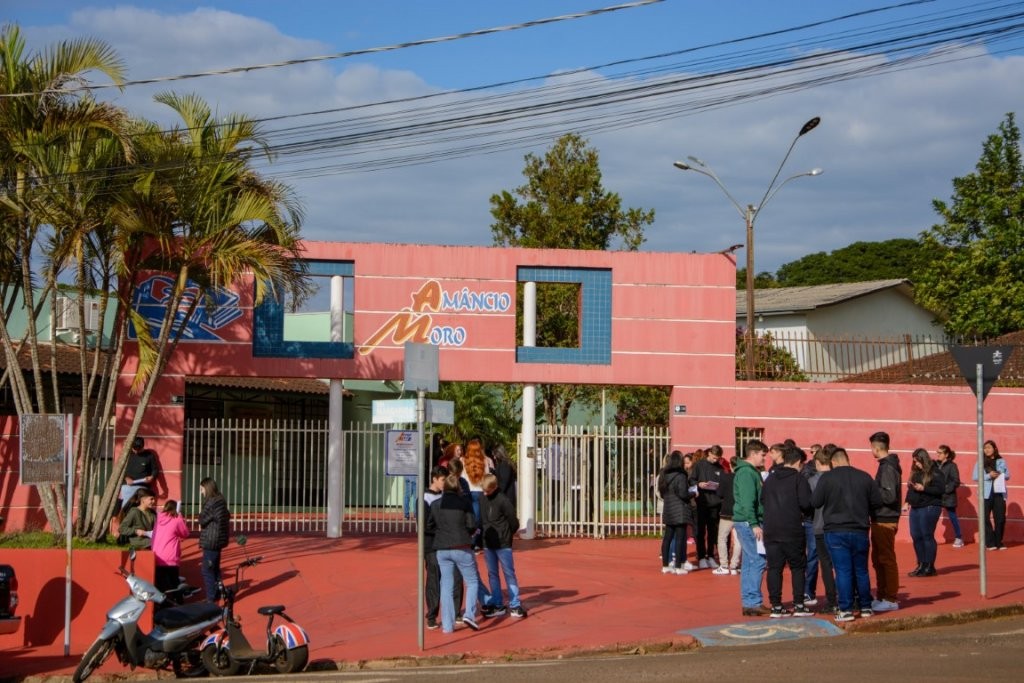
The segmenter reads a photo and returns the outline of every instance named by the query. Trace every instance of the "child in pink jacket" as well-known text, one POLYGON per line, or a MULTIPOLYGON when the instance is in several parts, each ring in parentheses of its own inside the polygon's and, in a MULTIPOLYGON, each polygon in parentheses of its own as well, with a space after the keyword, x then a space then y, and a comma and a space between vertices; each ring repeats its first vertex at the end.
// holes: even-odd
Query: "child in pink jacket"
POLYGON ((164 505, 162 511, 158 513, 152 536, 152 548, 155 558, 155 584, 159 590, 164 591, 175 588, 179 585, 179 570, 181 554, 181 540, 189 537, 189 531, 183 519, 178 513, 177 502, 169 499, 164 505))

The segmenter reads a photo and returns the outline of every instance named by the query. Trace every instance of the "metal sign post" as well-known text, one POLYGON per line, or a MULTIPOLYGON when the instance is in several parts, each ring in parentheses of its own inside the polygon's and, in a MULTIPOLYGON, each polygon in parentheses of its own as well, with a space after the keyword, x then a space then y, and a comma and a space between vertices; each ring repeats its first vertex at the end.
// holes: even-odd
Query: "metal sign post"
POLYGON ((977 433, 977 456, 976 471, 977 487, 979 566, 980 596, 986 597, 987 581, 985 515, 984 496, 985 474, 983 465, 984 457, 983 449, 984 439, 984 401, 1013 351, 1011 346, 988 347, 984 346, 969 347, 965 346, 952 347, 951 352, 969 386, 976 397, 977 433))

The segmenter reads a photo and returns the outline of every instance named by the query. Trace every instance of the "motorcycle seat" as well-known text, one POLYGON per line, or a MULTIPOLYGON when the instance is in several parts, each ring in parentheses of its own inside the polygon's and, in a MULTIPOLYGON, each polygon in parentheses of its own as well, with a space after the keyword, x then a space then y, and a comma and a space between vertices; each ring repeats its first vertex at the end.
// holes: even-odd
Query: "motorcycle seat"
POLYGON ((156 612, 154 616, 154 624, 169 630, 185 627, 205 621, 218 618, 222 613, 221 608, 216 604, 204 602, 166 608, 156 612))
POLYGON ((285 609, 285 605, 271 605, 269 606, 263 606, 258 608, 258 613, 262 615, 266 615, 283 614, 285 609))

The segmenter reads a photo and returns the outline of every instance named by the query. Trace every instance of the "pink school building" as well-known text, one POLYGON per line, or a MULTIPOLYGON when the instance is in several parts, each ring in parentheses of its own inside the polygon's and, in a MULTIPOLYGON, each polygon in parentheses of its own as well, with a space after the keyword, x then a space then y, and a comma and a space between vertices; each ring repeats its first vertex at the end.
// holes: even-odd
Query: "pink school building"
MULTIPOLYGON (((874 431, 886 430, 909 472, 909 452, 920 446, 933 451, 940 442, 954 447, 965 482, 976 461, 975 398, 966 384, 956 387, 735 381, 735 263, 730 255, 613 252, 321 242, 305 244, 312 276, 340 276, 346 289, 351 330, 340 342, 289 339, 283 307, 271 301, 253 308, 251 283, 244 283, 195 330, 194 341, 182 342, 167 368, 146 415, 141 434, 158 449, 171 497, 180 495, 185 411, 174 398, 185 394, 186 377, 199 376, 402 380, 404 342, 429 342, 439 345, 440 380, 525 384, 576 383, 672 386, 671 406, 686 406, 671 416, 671 444, 684 451, 718 442, 731 453, 737 429, 762 430, 765 441, 834 442, 847 448, 858 467, 874 472, 866 437, 874 431), (517 347, 517 283, 571 283, 579 288, 580 342, 577 348, 517 347)), ((1024 540, 1021 505, 1024 486, 1024 388, 994 389, 985 403, 986 437, 996 440, 1016 479, 1010 481, 1007 539, 1024 540)), ((3 482, 0 498, 7 529, 16 528, 32 505, 27 487, 17 485, 15 438, 7 438, 2 454, 3 482)), ((125 434, 135 408, 128 388, 136 361, 127 360, 117 412, 117 434, 125 434)), ((968 534, 974 529, 975 505, 971 488, 961 491, 961 513, 968 534)), ((8 420, 2 432, 12 436, 14 420, 8 420)))

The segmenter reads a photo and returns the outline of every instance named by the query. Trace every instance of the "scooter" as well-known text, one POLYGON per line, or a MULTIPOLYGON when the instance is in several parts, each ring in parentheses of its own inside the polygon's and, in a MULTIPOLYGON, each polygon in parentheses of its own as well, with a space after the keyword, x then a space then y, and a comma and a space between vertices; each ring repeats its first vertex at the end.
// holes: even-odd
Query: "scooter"
POLYGON ((150 601, 156 605, 170 604, 198 590, 184 583, 172 590, 161 592, 154 585, 134 574, 136 552, 133 548, 129 553, 130 570, 119 567, 119 573, 126 579, 130 594, 112 607, 107 614, 107 621, 96 640, 87 651, 71 677, 75 683, 85 680, 114 652, 120 662, 134 668, 164 669, 169 663, 178 677, 197 677, 207 674, 201 662, 198 646, 204 635, 217 625, 221 617, 221 609, 213 603, 197 603, 166 607, 154 613, 154 628, 148 635, 140 630, 138 622, 150 601))
MULTIPOLYGON (((280 673, 293 673, 303 670, 308 661, 308 648, 309 638, 305 630, 286 614, 284 605, 261 606, 256 610, 259 614, 268 617, 265 636, 266 642, 265 649, 254 649, 242 631, 240 620, 234 615, 234 602, 242 570, 255 566, 263 560, 262 555, 244 560, 236 567, 234 586, 229 588, 220 583, 218 587, 224 603, 223 614, 224 628, 206 638, 200 646, 202 664, 207 671, 218 676, 229 676, 238 673, 244 665, 247 669, 247 674, 251 674, 258 664, 270 664, 280 673), (285 621, 274 626, 275 615, 280 615, 285 621)), ((246 538, 242 536, 236 541, 244 548, 246 538)))

